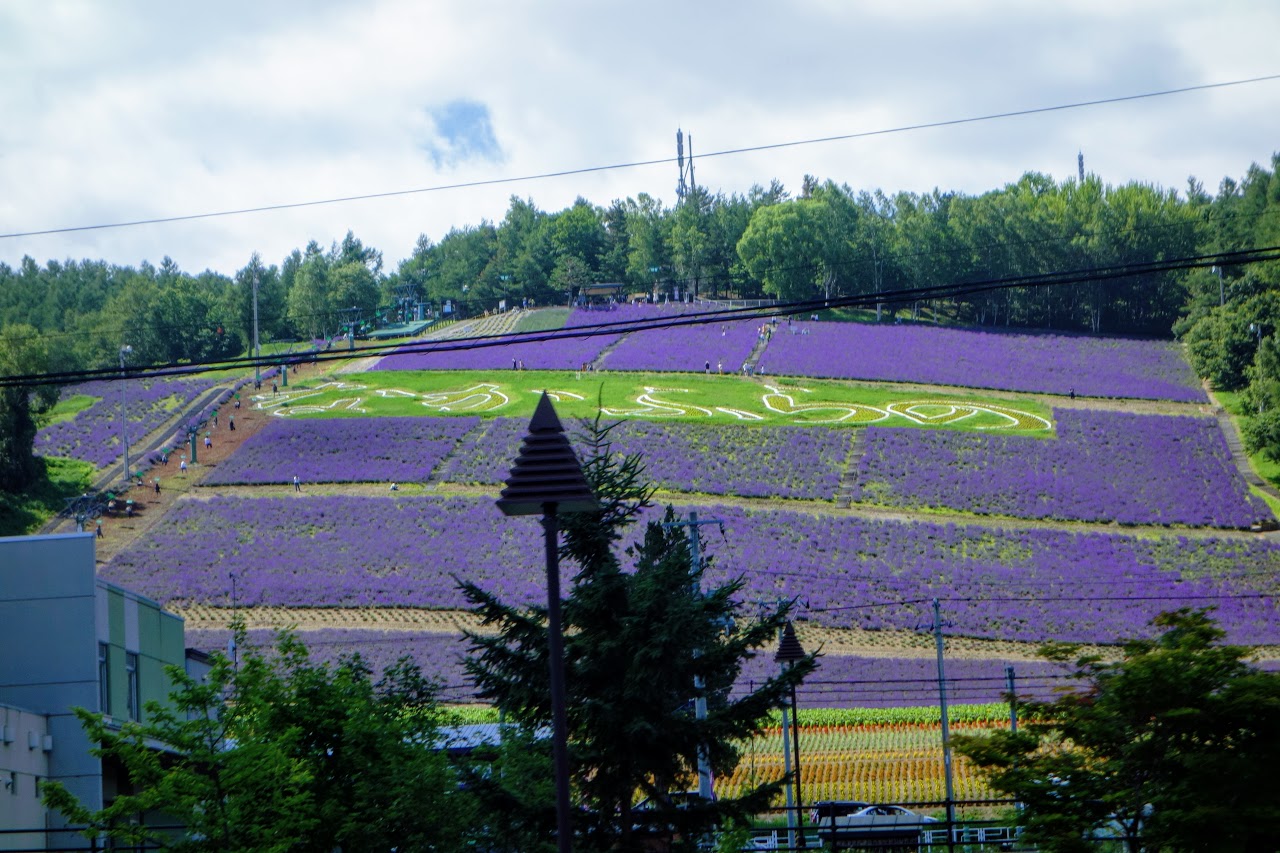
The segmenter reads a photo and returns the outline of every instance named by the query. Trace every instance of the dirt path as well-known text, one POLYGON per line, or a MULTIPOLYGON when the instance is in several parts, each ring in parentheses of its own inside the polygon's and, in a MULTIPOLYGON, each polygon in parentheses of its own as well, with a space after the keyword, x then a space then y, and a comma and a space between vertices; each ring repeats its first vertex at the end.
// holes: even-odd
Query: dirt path
MULTIPOLYGON (((157 464, 144 471, 143 488, 134 487, 126 494, 135 501, 135 512, 132 518, 119 513, 103 516, 102 536, 97 543, 97 564, 104 564, 156 524, 162 522, 164 516, 176 501, 192 494, 207 474, 238 449, 243 442, 256 433, 270 420, 271 414, 252 408, 249 390, 241 390, 242 404, 240 409, 234 409, 234 401, 229 401, 218 408, 218 426, 209 428, 212 447, 203 447, 203 435, 197 448, 198 463, 189 465, 186 474, 181 472, 181 460, 187 456, 185 452, 171 454, 167 465, 157 464), (235 429, 230 429, 230 419, 234 415, 235 429), (154 483, 159 479, 160 491, 155 492, 154 483)), ((324 374, 323 368, 314 364, 298 365, 290 375, 290 382, 309 382, 324 374)), ((270 394, 269 388, 260 393, 270 394)))

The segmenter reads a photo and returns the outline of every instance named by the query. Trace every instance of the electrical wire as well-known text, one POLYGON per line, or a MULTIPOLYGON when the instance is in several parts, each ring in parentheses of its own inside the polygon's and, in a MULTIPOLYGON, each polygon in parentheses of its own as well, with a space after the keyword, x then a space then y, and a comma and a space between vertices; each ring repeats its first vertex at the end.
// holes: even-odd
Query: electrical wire
MULTIPOLYGON (((670 164, 679 159, 667 157, 536 173, 522 176, 495 178, 418 188, 359 194, 325 199, 237 208, 226 210, 85 225, 0 233, 0 240, 161 224, 228 217, 440 192, 512 184, 670 164)), ((1080 101, 1050 106, 1007 111, 963 118, 942 120, 822 137, 727 149, 698 154, 700 159, 725 157, 845 141, 1065 111, 1280 80, 1279 74, 1214 83, 1201 84, 1136 94, 1080 101)))
MULTIPOLYGON (((828 299, 803 300, 756 307, 692 312, 658 319, 613 321, 536 333, 521 333, 470 337, 458 340, 364 345, 333 353, 306 353, 308 362, 342 361, 375 355, 445 352, 572 338, 576 339, 656 329, 721 323, 736 319, 788 316, 828 308, 869 308, 878 305, 892 305, 1033 286, 1067 286, 1155 273, 1210 267, 1224 264, 1241 265, 1280 260, 1280 245, 1251 249, 1168 259, 912 288, 828 299)), ((270 367, 300 355, 279 355, 261 358, 247 357, 186 364, 160 364, 32 374, 0 376, 0 387, 65 384, 92 379, 132 379, 195 374, 238 367, 270 367)))

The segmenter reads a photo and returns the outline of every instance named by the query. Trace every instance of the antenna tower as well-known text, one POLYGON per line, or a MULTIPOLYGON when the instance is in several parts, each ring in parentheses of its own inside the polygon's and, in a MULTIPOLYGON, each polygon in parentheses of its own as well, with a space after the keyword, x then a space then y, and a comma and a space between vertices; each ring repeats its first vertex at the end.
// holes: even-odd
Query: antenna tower
POLYGON ((677 203, 683 202, 690 191, 696 184, 694 173, 692 136, 688 136, 689 146, 689 156, 686 163, 684 151, 684 136, 682 130, 678 128, 676 137, 677 145, 677 158, 679 170, 679 177, 677 187, 677 203))

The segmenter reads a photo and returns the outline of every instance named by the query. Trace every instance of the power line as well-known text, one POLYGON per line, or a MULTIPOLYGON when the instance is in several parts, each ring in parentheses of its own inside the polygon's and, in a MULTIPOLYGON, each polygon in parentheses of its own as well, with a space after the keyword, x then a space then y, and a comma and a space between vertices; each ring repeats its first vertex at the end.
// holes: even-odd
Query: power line
MULTIPOLYGON (((1226 264, 1239 265, 1280 260, 1280 245, 1245 250, 1002 278, 895 290, 846 297, 778 303, 768 306, 696 312, 658 319, 613 321, 536 333, 522 333, 471 337, 446 342, 392 343, 368 345, 330 353, 306 353, 310 362, 328 362, 377 355, 445 352, 555 340, 627 333, 654 329, 722 323, 726 320, 794 315, 825 308, 868 308, 880 304, 905 304, 921 300, 953 298, 964 295, 1033 286, 1064 286, 1226 264)), ((282 359, 297 358, 302 354, 287 354, 261 358, 248 357, 187 364, 156 364, 131 367, 123 371, 113 368, 17 375, 0 377, 0 387, 64 384, 92 379, 130 379, 185 375, 240 367, 273 366, 282 359)))
MULTIPOLYGON (((456 190, 502 185, 669 164, 679 159, 668 157, 529 174, 524 176, 497 178, 418 188, 361 194, 317 200, 247 207, 218 211, 115 222, 14 232, 0 234, 0 239, 7 239, 151 225, 253 214, 456 190)), ((1086 108, 1278 80, 1279 74, 1216 83, 1202 84, 1144 93, 1080 101, 1044 107, 1029 108, 955 119, 950 119, 823 137, 720 150, 699 154, 701 158, 731 156, 925 130, 1086 108)))

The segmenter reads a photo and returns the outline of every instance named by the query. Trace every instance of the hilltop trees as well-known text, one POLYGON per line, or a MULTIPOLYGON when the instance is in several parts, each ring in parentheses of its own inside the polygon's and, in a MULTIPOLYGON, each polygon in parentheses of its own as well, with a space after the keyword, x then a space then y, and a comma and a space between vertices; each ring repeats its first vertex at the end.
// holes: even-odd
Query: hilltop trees
MULTIPOLYGON (((1182 610, 1156 618, 1160 637, 1125 643, 1121 661, 1108 662, 1091 655, 1076 661, 1082 688, 1050 702, 1021 703, 1019 708, 1032 719, 1017 732, 955 738, 956 749, 987 771, 994 786, 1016 798, 1023 806, 1022 820, 1044 849, 1056 851, 1096 850, 1097 841, 1087 837, 1099 826, 1105 834, 1126 838, 1130 851, 1261 851, 1273 849, 1280 826, 1280 810, 1270 788, 1280 758, 1280 676, 1248 666, 1243 647, 1219 644, 1223 634, 1203 611, 1182 610)), ((1075 652, 1070 646, 1045 649, 1051 659, 1066 660, 1075 652)))
MULTIPOLYGON (((704 567, 692 565, 684 529, 648 520, 641 542, 627 551, 635 571, 626 571, 617 552, 620 538, 651 504, 639 457, 620 458, 609 450, 609 428, 596 423, 586 436, 593 451, 583 467, 600 501, 600 512, 565 516, 562 554, 578 571, 564 606, 568 725, 573 787, 584 808, 579 820, 580 847, 593 850, 636 850, 639 830, 676 830, 686 841, 766 803, 779 785, 765 785, 740 800, 725 799, 677 809, 671 795, 696 787, 697 756, 702 750, 716 773, 729 772, 738 760, 732 744, 760 730, 770 710, 780 705, 790 685, 813 669, 813 656, 747 694, 729 694, 743 661, 774 640, 789 611, 787 603, 749 621, 734 597, 741 587, 737 581, 701 591, 704 567), (631 806, 638 790, 659 805, 654 809, 636 813, 631 806), (699 721, 691 704, 698 693, 707 698, 707 717, 699 721)), ((462 585, 477 614, 498 632, 468 634, 475 655, 466 664, 482 695, 527 731, 550 726, 545 608, 517 608, 470 583, 462 585)), ((677 521, 668 508, 665 523, 677 521)), ((514 793, 505 802, 519 802, 514 793)))

